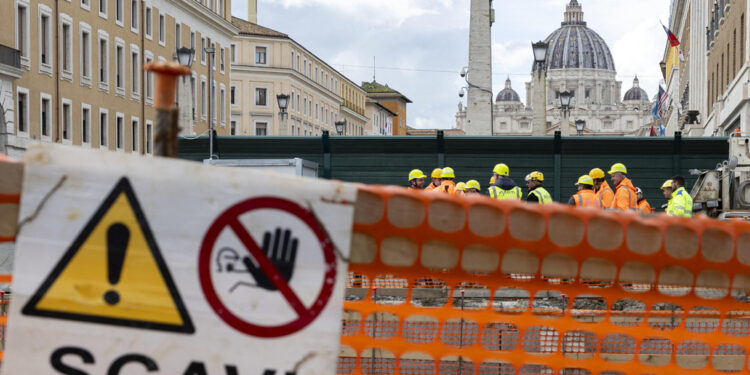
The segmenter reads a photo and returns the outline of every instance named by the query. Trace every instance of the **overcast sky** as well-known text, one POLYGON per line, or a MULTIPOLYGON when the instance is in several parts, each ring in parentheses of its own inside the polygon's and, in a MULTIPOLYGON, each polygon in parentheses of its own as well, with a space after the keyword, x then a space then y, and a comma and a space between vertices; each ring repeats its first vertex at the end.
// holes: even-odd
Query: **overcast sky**
MULTIPOLYGON (((259 0, 259 24, 286 33, 356 83, 373 80, 373 57, 375 57, 376 80, 397 90, 415 102, 408 107, 408 126, 420 128, 450 128, 455 126, 459 89, 466 84, 458 73, 468 62, 469 0, 259 0)), ((658 64, 662 59, 667 38, 658 21, 669 22, 669 0, 580 0, 588 25, 605 39, 613 53, 619 80, 623 81, 623 94, 631 86, 634 75, 638 75, 642 86, 651 97, 655 96, 661 76, 658 64)), ((495 0, 496 22, 493 26, 493 90, 495 94, 502 89, 506 78, 510 76, 514 88, 525 102, 525 82, 529 80, 532 62, 531 41, 544 39, 560 26, 567 0, 495 0)), ((232 0, 232 13, 238 17, 247 19, 247 0, 232 0)))

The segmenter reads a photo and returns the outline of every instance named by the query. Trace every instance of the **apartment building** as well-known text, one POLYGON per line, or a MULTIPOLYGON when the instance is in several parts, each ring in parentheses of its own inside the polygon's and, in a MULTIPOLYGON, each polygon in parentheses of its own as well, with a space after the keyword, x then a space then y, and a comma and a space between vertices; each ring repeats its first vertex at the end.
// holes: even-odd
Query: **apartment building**
POLYGON ((365 129, 365 135, 384 136, 388 136, 393 135, 393 118, 398 115, 373 99, 368 97, 366 100, 366 117, 369 119, 365 129))
POLYGON ((345 121, 345 135, 363 135, 366 122, 365 111, 365 92, 317 56, 285 34, 235 17, 232 21, 239 31, 230 48, 232 78, 230 89, 230 101, 231 111, 230 134, 248 135, 319 136, 324 130, 336 135, 336 121, 345 121), (282 122, 277 96, 282 94, 289 95, 286 119, 282 122))
POLYGON ((208 103, 214 103, 214 121, 217 134, 229 134, 229 70, 228 57, 230 43, 237 30, 231 23, 231 0, 2 0, 0 10, 11 17, 0 26, 0 34, 12 36, 11 46, 19 51, 23 76, 13 83, 14 113, 12 126, 8 126, 7 148, 10 155, 21 156, 29 143, 34 141, 51 142, 130 153, 150 154, 153 149, 155 110, 152 105, 154 94, 154 75, 143 71, 143 66, 149 62, 173 60, 177 49, 181 47, 193 48, 196 53, 192 77, 185 78, 192 95, 180 95, 179 106, 192 115, 180 124, 186 134, 208 134, 208 103), (209 100, 209 55, 204 52, 205 47, 215 47, 214 82, 214 101, 209 100))
POLYGON ((398 91, 388 86, 377 82, 374 80, 371 82, 362 82, 361 88, 366 92, 367 98, 377 102, 395 114, 392 119, 394 127, 391 131, 392 135, 396 135, 400 136, 407 135, 408 131, 407 120, 407 105, 413 102, 398 91))

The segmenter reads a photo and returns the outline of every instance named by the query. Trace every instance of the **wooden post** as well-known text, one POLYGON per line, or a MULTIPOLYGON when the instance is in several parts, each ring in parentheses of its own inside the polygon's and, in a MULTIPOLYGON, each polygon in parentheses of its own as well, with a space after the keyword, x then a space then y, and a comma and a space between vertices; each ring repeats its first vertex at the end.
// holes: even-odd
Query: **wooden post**
POLYGON ((156 73, 156 94, 154 106, 157 110, 154 149, 154 155, 165 157, 177 157, 178 153, 177 137, 179 132, 178 119, 179 112, 175 105, 177 77, 191 74, 190 68, 175 62, 163 62, 159 61, 149 63, 143 68, 147 71, 151 71, 156 73))

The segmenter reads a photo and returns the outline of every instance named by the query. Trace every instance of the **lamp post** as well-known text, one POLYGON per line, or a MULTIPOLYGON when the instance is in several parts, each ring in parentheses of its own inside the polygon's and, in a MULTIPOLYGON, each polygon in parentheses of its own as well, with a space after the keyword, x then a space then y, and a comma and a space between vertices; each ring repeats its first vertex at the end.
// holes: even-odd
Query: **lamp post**
POLYGON ((280 111, 279 114, 281 121, 279 131, 279 135, 284 135, 287 131, 287 117, 288 119, 287 107, 289 102, 290 96, 286 94, 277 94, 277 100, 280 111))
POLYGON ((335 126, 337 133, 341 136, 343 136, 345 134, 345 130, 346 120, 344 119, 340 120, 335 122, 335 126))
POLYGON ((213 91, 214 87, 213 82, 214 57, 215 53, 215 48, 211 47, 205 47, 203 51, 209 55, 209 64, 208 68, 209 72, 209 106, 208 110, 209 122, 209 159, 213 160, 215 155, 213 151, 214 145, 214 138, 215 136, 213 120, 213 104, 214 98, 213 91))
POLYGON ((536 43, 532 43, 532 49, 534 57, 535 67, 537 74, 533 76, 534 91, 533 96, 533 106, 534 118, 532 128, 532 134, 538 136, 546 134, 546 122, 547 118, 546 113, 547 98, 546 81, 546 62, 548 50, 548 43, 541 41, 536 43))
POLYGON ((572 97, 570 92, 566 90, 559 94, 559 98, 561 107, 562 115, 560 126, 561 136, 567 136, 569 132, 569 118, 571 97, 572 97))
POLYGON ((575 124, 578 135, 579 136, 583 136, 583 132, 585 128, 585 121, 581 119, 577 120, 576 120, 575 124))
MULTIPOLYGON (((177 95, 177 102, 180 107, 179 120, 183 125, 181 131, 189 130, 188 134, 193 135, 193 118, 192 114, 195 113, 194 102, 193 98, 194 92, 188 85, 186 81, 187 76, 183 75, 181 81, 178 85, 177 95), (186 96, 186 101, 181 100, 181 96, 186 96), (189 127, 183 124, 190 124, 189 127), (190 103, 190 105, 182 103, 190 103)), ((187 47, 181 47, 176 50, 174 58, 179 64, 190 69, 194 61, 195 50, 187 47)))
MULTIPOLYGON (((468 93, 470 88, 474 88, 484 92, 488 93, 490 97, 490 135, 495 135, 493 134, 494 124, 494 108, 493 103, 494 95, 491 89, 481 87, 470 82, 469 79, 469 71, 468 67, 463 67, 459 75, 467 82, 468 87, 462 88, 459 93, 459 97, 463 97, 465 92, 468 93)), ((469 103, 467 103, 467 111, 471 110, 469 103)))
POLYGON ((175 57, 180 64, 187 67, 192 67, 195 52, 194 49, 189 48, 185 47, 182 47, 178 49, 177 48, 175 57))

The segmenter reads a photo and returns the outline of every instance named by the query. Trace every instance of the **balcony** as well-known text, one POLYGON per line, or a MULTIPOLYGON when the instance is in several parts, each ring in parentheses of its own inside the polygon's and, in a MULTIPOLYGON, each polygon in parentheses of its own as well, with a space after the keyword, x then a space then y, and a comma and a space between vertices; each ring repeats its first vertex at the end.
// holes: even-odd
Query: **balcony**
POLYGON ((21 56, 20 51, 0 44, 0 64, 7 65, 14 68, 20 69, 21 65, 21 56))

